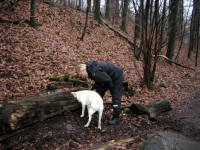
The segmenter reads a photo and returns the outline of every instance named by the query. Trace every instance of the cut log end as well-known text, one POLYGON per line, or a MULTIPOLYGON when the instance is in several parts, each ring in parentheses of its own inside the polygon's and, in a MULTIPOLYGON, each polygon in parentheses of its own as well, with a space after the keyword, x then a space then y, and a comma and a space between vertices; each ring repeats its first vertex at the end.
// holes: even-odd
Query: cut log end
POLYGON ((150 105, 143 105, 137 104, 133 104, 129 107, 131 112, 135 114, 149 114, 150 119, 156 119, 159 114, 160 116, 160 114, 168 111, 172 109, 169 101, 167 100, 162 100, 157 102, 156 102, 150 105))

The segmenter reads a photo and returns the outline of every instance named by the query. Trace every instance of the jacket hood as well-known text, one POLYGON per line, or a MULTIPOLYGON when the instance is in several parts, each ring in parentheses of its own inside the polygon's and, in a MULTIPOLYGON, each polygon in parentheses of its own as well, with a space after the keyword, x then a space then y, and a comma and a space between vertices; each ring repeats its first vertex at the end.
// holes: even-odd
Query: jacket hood
POLYGON ((97 65, 97 61, 90 60, 86 62, 86 66, 89 68, 87 69, 92 68, 97 65))
POLYGON ((91 66, 98 63, 97 62, 97 61, 90 60, 86 62, 87 67, 88 66, 91 66))

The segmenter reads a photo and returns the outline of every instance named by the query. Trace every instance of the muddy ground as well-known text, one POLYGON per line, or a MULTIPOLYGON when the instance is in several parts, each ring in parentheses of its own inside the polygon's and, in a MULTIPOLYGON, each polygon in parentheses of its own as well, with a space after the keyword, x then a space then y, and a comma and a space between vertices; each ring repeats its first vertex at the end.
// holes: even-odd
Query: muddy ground
POLYGON ((149 120, 148 115, 141 115, 137 116, 133 114, 128 114, 122 113, 121 118, 120 124, 112 126, 108 125, 108 121, 110 116, 112 112, 110 108, 106 107, 103 115, 102 122, 102 130, 97 129, 97 114, 94 114, 92 121, 89 128, 85 128, 84 125, 87 121, 87 117, 80 118, 81 110, 76 110, 67 114, 61 115, 47 120, 41 123, 36 124, 29 128, 25 131, 20 133, 1 142, 1 149, 82 149, 93 148, 101 144, 106 143, 110 141, 117 141, 121 139, 130 138, 134 138, 134 142, 121 146, 117 146, 116 150, 117 149, 140 149, 143 142, 150 139, 156 132, 160 130, 165 131, 171 131, 183 134, 195 140, 200 142, 200 91, 200 87, 196 91, 189 96, 189 100, 183 99, 181 104, 175 108, 170 111, 159 116, 157 120, 151 121, 149 120))

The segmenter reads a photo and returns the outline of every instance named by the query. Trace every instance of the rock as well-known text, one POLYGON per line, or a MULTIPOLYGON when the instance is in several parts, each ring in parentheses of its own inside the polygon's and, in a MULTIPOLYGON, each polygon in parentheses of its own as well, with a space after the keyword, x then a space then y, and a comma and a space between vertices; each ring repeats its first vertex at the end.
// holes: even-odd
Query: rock
POLYGON ((143 148, 145 150, 199 150, 200 146, 200 143, 192 140, 187 137, 184 136, 180 134, 169 132, 163 132, 161 131, 156 134, 154 138, 149 141, 145 142, 143 148))
POLYGON ((71 124, 67 124, 66 127, 66 129, 70 131, 73 130, 73 126, 71 124))

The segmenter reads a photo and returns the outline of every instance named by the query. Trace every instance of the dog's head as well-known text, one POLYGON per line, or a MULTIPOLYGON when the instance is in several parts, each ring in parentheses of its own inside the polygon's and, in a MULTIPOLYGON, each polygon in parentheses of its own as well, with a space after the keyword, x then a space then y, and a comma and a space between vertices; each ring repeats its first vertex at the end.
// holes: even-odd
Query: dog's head
POLYGON ((71 92, 72 95, 76 98, 77 98, 76 92, 71 92))

